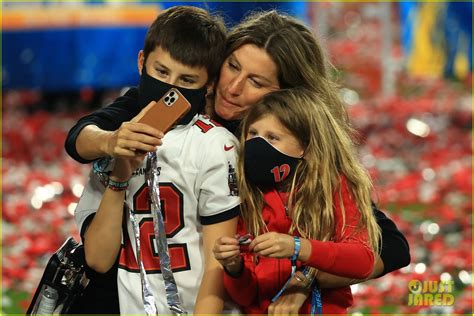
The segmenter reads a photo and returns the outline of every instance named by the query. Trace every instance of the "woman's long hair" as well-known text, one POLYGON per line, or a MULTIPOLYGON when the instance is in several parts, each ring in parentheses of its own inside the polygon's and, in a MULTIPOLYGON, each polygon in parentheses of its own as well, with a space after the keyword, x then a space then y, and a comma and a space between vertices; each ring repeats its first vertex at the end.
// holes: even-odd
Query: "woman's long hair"
MULTIPOLYGON (((290 213, 293 223, 289 232, 298 231, 303 237, 325 241, 334 240, 335 227, 334 210, 335 203, 334 198, 339 198, 339 204, 344 214, 341 192, 341 178, 345 178, 351 194, 356 203, 361 215, 359 229, 366 228, 368 232, 370 245, 376 253, 379 249, 379 239, 380 231, 372 211, 370 197, 372 186, 369 176, 358 160, 353 142, 345 127, 336 119, 327 105, 323 103, 317 94, 307 89, 283 89, 266 95, 263 99, 251 108, 242 123, 242 132, 238 176, 239 190, 242 203, 242 216, 249 231, 256 236, 267 230, 261 213, 264 206, 263 192, 245 178, 244 165, 245 139, 250 125, 267 115, 273 115, 298 139, 305 150, 304 157, 299 163, 289 185, 290 189, 289 202, 290 213)), ((343 227, 346 220, 343 215, 343 227)))

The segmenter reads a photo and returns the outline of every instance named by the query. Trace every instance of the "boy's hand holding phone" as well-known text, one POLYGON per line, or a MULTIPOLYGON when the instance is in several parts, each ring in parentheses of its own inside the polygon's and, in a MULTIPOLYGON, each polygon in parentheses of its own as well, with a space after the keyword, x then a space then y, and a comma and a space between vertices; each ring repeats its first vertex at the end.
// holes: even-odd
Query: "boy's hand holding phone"
POLYGON ((150 102, 142 111, 129 122, 123 123, 117 131, 113 132, 107 144, 108 147, 106 152, 113 156, 134 157, 141 156, 145 153, 155 151, 157 146, 162 145, 162 139, 167 131, 183 116, 191 109, 191 105, 181 93, 176 89, 172 88, 159 100, 150 102))
POLYGON ((136 157, 137 155, 142 155, 147 152, 155 151, 157 146, 162 145, 162 138, 164 137, 164 133, 149 125, 138 123, 138 119, 142 116, 147 107, 151 107, 155 102, 151 102, 148 106, 141 111, 138 115, 129 122, 125 122, 115 131, 110 133, 110 135, 105 143, 106 148, 103 151, 111 156, 117 157, 136 157))
POLYGON ((105 154, 115 157, 142 158, 145 153, 155 151, 157 146, 162 145, 162 139, 167 131, 183 116, 191 109, 191 105, 186 99, 178 90, 173 88, 168 91, 160 100, 151 102, 136 116, 129 122, 125 122, 115 131, 111 132, 107 132, 107 139, 102 150, 105 154))

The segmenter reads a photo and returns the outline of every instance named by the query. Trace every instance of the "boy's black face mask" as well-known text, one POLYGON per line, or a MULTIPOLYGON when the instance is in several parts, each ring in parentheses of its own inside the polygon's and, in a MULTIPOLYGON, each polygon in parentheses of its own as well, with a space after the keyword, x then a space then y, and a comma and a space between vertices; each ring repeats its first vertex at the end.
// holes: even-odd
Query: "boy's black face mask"
POLYGON ((145 66, 143 66, 142 72, 139 85, 139 93, 138 104, 141 109, 147 106, 152 101, 158 101, 168 91, 172 88, 178 89, 190 103, 191 107, 190 111, 181 118, 177 123, 179 125, 187 125, 197 113, 203 113, 206 101, 206 94, 207 90, 205 86, 199 89, 189 89, 175 86, 156 79, 147 74, 145 66))

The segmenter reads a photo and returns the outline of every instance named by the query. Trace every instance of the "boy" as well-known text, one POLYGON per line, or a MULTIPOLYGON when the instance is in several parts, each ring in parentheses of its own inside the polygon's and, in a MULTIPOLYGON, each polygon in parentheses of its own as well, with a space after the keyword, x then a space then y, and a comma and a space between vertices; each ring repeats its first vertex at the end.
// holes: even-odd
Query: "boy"
MULTIPOLYGON (((198 115, 204 107, 206 90, 217 74, 224 52, 225 31, 223 25, 214 19, 204 10, 191 7, 173 7, 161 13, 149 28, 145 41, 144 50, 139 53, 138 66, 141 77, 139 88, 128 92, 138 94, 138 102, 124 102, 124 106, 135 106, 134 113, 138 112, 151 101, 159 98, 171 87, 178 88, 192 104, 192 110, 165 136, 150 127, 135 123, 125 123, 141 130, 146 139, 148 134, 162 138, 160 143, 150 142, 150 146, 162 145, 156 150, 160 183, 160 195, 172 270, 184 308, 189 312, 202 313, 218 313, 222 311, 223 299, 222 271, 216 260, 212 258, 211 249, 218 235, 234 236, 235 232, 239 201, 228 180, 235 165, 237 141, 233 135, 204 116, 198 115)), ((137 266, 134 231, 128 215, 129 211, 134 213, 140 228, 141 256, 156 303, 157 313, 169 313, 153 231, 152 217, 148 195, 148 186, 145 180, 146 162, 136 158, 126 158, 126 152, 106 167, 109 179, 104 187, 96 173, 91 172, 89 181, 77 206, 75 216, 84 242, 87 264, 98 273, 110 271, 119 256, 119 267, 117 275, 120 309, 120 313, 131 314, 144 314, 140 273, 137 266), (122 221, 127 222, 122 232, 122 221)))

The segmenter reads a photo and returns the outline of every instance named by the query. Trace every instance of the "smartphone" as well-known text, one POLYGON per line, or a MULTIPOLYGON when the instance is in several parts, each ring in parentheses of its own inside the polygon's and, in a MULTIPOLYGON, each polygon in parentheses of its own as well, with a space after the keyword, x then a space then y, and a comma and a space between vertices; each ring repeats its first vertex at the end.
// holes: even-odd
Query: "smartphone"
POLYGON ((146 107, 141 116, 137 122, 147 124, 165 133, 182 117, 191 109, 191 104, 177 89, 171 88, 163 97, 154 104, 146 107))

